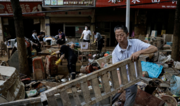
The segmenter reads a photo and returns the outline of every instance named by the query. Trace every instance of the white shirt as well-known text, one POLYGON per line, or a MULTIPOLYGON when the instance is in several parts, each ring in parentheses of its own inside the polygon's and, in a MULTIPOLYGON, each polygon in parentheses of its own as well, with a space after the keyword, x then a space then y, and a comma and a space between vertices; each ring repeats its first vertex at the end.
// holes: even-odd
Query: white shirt
MULTIPOLYGON (((31 46, 33 45, 33 42, 27 38, 25 36, 25 40, 30 42, 31 46)), ((17 41, 14 45, 17 49, 17 41)), ((25 41, 25 45, 28 45, 26 43, 25 41)))
POLYGON ((39 37, 38 39, 37 35, 32 34, 32 36, 34 39, 39 41, 39 37))
POLYGON ((92 35, 90 30, 85 30, 81 33, 84 35, 83 38, 85 40, 90 40, 90 35, 92 35))
MULTIPOLYGON (((121 48, 118 43, 117 45, 113 51, 112 54, 112 62, 113 64, 117 62, 121 61, 128 58, 134 53, 138 51, 143 50, 149 47, 151 45, 149 44, 148 44, 138 39, 128 39, 128 45, 126 49, 121 49, 121 48)), ((129 81, 128 66, 126 66, 127 71, 128 79, 129 81)), ((135 66, 135 72, 136 70, 136 64, 135 66)), ((137 77, 137 72, 136 75, 137 77)))

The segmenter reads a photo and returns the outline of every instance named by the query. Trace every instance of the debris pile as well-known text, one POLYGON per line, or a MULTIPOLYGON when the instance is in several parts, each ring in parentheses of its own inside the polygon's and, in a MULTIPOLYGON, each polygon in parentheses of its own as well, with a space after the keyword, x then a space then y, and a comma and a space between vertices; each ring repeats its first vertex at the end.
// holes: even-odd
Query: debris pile
MULTIPOLYGON (((167 56, 160 52, 161 53, 156 54, 156 56, 158 56, 158 59, 150 59, 151 62, 147 62, 141 61, 142 71, 143 71, 142 76, 143 81, 137 83, 138 87, 137 95, 135 100, 135 104, 133 105, 138 105, 145 106, 143 105, 156 106, 178 106, 180 103, 180 62, 172 60, 171 57, 171 55, 167 55, 167 56), (155 60, 157 61, 152 61, 155 60)), ((114 99, 115 100, 113 106, 123 106, 125 102, 126 95, 126 91, 122 91, 118 97, 112 99, 114 99)), ((154 58, 157 58, 155 55, 154 56, 154 58)))

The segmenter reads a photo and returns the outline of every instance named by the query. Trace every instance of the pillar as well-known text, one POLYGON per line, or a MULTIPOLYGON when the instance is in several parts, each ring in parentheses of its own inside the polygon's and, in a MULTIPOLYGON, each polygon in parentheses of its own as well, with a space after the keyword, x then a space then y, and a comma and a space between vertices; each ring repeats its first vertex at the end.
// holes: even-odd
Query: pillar
POLYGON ((45 19, 43 18, 41 19, 40 20, 40 31, 45 32, 45 19))
POLYGON ((46 17, 45 20, 45 33, 46 35, 50 35, 50 21, 49 17, 46 17))
POLYGON ((3 30, 3 29, 2 16, 1 18, 0 16, 0 42, 3 41, 4 41, 3 30))
MULTIPOLYGON (((90 29, 92 33, 95 29, 95 9, 92 10, 91 20, 91 24, 90 29)), ((92 36, 92 40, 94 41, 94 36, 92 36)))

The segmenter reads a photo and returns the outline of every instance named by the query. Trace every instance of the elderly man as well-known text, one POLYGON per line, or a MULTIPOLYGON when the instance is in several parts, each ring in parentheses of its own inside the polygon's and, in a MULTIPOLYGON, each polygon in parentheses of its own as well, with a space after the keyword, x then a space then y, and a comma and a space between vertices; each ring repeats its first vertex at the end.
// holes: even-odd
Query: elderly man
MULTIPOLYGON (((112 60, 113 64, 117 62, 121 61, 127 58, 129 58, 133 61, 136 61, 138 59, 139 55, 144 54, 152 53, 157 51, 158 49, 156 47, 149 44, 145 43, 140 40, 136 39, 128 39, 128 35, 129 35, 127 28, 123 26, 117 26, 114 28, 115 36, 115 37, 118 43, 114 50, 113 51, 112 56, 112 60)), ((137 91, 137 87, 136 84, 129 87, 130 88, 125 89, 126 91, 126 98, 125 105, 123 106, 133 106, 135 99, 137 91)), ((129 73, 128 75, 128 81, 129 79, 129 73)), ((127 67, 126 67, 127 69, 129 68, 127 67)))

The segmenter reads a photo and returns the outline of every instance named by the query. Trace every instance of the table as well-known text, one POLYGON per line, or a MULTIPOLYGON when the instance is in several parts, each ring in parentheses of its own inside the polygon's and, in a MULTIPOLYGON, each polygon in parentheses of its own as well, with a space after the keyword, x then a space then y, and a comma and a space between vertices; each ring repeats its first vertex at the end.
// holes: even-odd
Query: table
POLYGON ((99 50, 95 50, 85 49, 78 48, 78 52, 79 51, 83 53, 84 52, 89 52, 91 53, 95 52, 99 52, 99 50))
POLYGON ((58 45, 55 45, 51 46, 51 48, 60 49, 60 46, 58 45))
MULTIPOLYGON (((78 48, 78 57, 80 53, 81 51, 82 55, 85 55, 90 53, 93 54, 91 53, 96 53, 100 51, 98 50, 85 49, 78 48)), ((87 62, 80 61, 82 62, 82 65, 89 63, 87 62), (83 63, 84 63, 85 64, 83 64, 83 63)), ((79 59, 80 58, 78 58, 78 59, 79 59)))
POLYGON ((48 48, 50 49, 43 50, 40 52, 38 52, 38 55, 49 55, 59 50, 60 49, 48 48))

